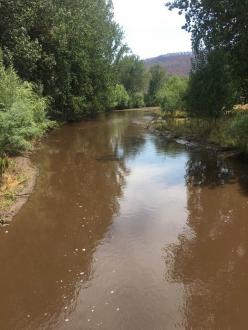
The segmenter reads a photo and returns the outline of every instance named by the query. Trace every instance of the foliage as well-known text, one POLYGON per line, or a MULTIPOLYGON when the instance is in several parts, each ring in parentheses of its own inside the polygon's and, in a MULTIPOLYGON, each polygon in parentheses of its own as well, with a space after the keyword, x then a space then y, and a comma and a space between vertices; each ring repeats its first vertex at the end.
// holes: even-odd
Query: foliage
POLYGON ((145 106, 144 95, 144 94, 140 92, 135 92, 137 93, 133 93, 130 98, 129 105, 130 108, 141 108, 145 106))
POLYGON ((228 66, 225 55, 222 51, 213 51, 209 53, 200 52, 193 63, 193 68, 190 76, 186 99, 187 107, 191 113, 200 116, 204 116, 217 117, 222 115, 226 111, 232 109, 237 97, 237 88, 231 77, 229 64, 228 66))
POLYGON ((45 110, 48 104, 46 99, 39 96, 34 92, 32 83, 22 82, 13 69, 14 68, 5 69, 1 61, 0 62, 0 148, 1 152, 15 153, 26 150, 31 149, 31 140, 42 135, 51 123, 46 118, 46 114, 45 110))
POLYGON ((117 84, 113 89, 112 95, 111 108, 116 109, 125 109, 128 107, 129 103, 129 96, 124 86, 120 84, 117 84))
POLYGON ((165 69, 164 69, 159 65, 155 65, 150 68, 150 77, 148 89, 146 96, 146 102, 148 106, 156 106, 160 103, 159 102, 157 98, 157 94, 164 84, 168 78, 165 69))
POLYGON ((230 137, 234 141, 234 145, 238 146, 243 152, 248 153, 248 114, 238 114, 233 118, 228 127, 227 131, 230 137))
POLYGON ((171 113, 177 111, 183 110, 184 106, 184 99, 187 87, 187 79, 175 76, 171 76, 157 93, 157 98, 160 104, 162 111, 171 113))
POLYGON ((117 80, 119 84, 123 85, 128 94, 129 98, 128 107, 131 108, 140 108, 145 105, 144 96, 147 90, 148 85, 149 81, 149 75, 142 60, 140 60, 138 56, 131 54, 132 55, 127 55, 122 58, 119 62, 116 69, 117 71, 117 80))
POLYGON ((248 14, 247 16, 248 1, 246 0, 239 1, 235 0, 224 0, 220 1, 212 0, 204 1, 198 0, 192 1, 178 0, 174 0, 166 5, 171 9, 178 8, 180 14, 185 13, 186 23, 184 27, 186 30, 192 33, 193 48, 196 53, 205 48, 207 52, 209 52, 214 49, 221 49, 226 54, 229 64, 232 69, 232 75, 233 79, 239 81, 239 85, 242 90, 242 94, 247 100, 248 94, 248 63, 247 59, 248 47, 248 14))
POLYGON ((87 113, 93 113, 107 109, 109 105, 109 94, 115 83, 115 75, 114 64, 121 56, 124 50, 121 42, 122 38, 122 33, 119 27, 113 20, 113 10, 111 1, 99 0, 76 0, 72 1, 56 0, 0 0, 0 45, 3 49, 5 62, 8 66, 12 64, 21 78, 39 84, 44 95, 52 98, 53 111, 49 114, 53 117, 69 121, 78 120, 87 113))
POLYGON ((149 78, 143 62, 144 61, 140 60, 138 56, 132 55, 127 55, 119 62, 117 70, 118 70, 118 83, 123 84, 129 95, 136 93, 142 92, 143 93, 146 91, 148 83, 149 78))

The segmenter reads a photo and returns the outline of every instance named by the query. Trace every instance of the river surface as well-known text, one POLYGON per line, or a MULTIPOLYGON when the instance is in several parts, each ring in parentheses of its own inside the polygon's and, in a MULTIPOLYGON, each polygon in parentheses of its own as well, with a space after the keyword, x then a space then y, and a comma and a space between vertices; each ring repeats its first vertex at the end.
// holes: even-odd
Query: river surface
POLYGON ((119 330, 224 329, 248 329, 248 186, 247 165, 233 160, 223 160, 214 153, 193 148, 189 149, 182 145, 151 134, 143 128, 146 121, 150 120, 149 114, 140 112, 124 112, 100 117, 95 120, 66 126, 52 133, 33 156, 40 171, 35 191, 9 227, 0 230, 0 330, 39 330, 44 329, 81 330, 94 329, 119 330))

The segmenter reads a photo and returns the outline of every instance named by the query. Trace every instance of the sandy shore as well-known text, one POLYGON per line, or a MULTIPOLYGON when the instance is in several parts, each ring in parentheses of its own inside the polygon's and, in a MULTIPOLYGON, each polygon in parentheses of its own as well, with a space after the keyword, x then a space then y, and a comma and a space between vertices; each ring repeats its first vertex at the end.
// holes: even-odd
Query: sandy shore
POLYGON ((1 183, 0 188, 0 226, 5 226, 9 225, 13 218, 21 209, 28 199, 33 190, 35 185, 38 172, 37 168, 34 166, 29 158, 24 156, 16 157, 11 159, 11 163, 10 167, 6 172, 1 183))

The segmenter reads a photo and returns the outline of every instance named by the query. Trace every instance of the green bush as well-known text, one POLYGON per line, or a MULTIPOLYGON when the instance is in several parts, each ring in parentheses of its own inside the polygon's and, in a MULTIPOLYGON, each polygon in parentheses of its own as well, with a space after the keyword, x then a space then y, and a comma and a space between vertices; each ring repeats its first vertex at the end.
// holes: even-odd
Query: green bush
POLYGON ((112 98, 111 103, 111 108, 116 109, 124 109, 128 107, 129 101, 129 96, 125 88, 122 84, 117 84, 114 88, 111 94, 112 98))
POLYGON ((144 98, 144 94, 140 92, 135 92, 137 93, 132 94, 130 98, 129 107, 132 108, 141 108, 145 106, 144 98))
POLYGON ((201 117, 215 117, 213 118, 221 117, 226 112, 232 109, 237 100, 238 96, 236 82, 231 78, 230 66, 228 65, 228 61, 224 52, 219 50, 209 52, 209 54, 201 53, 196 58, 193 63, 193 68, 190 75, 186 98, 187 108, 189 112, 193 115, 201 117))
POLYGON ((238 147, 242 152, 248 153, 248 114, 238 114, 231 120, 229 126, 228 124, 227 132, 229 136, 232 140, 234 145, 238 147))
POLYGON ((50 123, 47 119, 45 110, 48 104, 47 99, 38 96, 34 91, 32 84, 23 81, 18 77, 13 68, 5 69, 0 57, 0 149, 2 152, 15 153, 31 149, 31 141, 35 138, 40 137, 45 131, 49 127, 50 123))
POLYGON ((89 113, 87 112, 89 109, 88 105, 84 97, 77 96, 72 96, 71 99, 71 104, 70 106, 71 110, 69 115, 68 116, 67 120, 70 121, 78 121, 84 117, 85 116, 89 115, 89 113))
POLYGON ((173 77, 170 77, 159 91, 157 95, 157 99, 158 99, 161 109, 164 112, 170 112, 170 113, 183 110, 184 106, 184 99, 187 87, 187 81, 185 78, 181 78, 176 76, 171 76, 173 77))

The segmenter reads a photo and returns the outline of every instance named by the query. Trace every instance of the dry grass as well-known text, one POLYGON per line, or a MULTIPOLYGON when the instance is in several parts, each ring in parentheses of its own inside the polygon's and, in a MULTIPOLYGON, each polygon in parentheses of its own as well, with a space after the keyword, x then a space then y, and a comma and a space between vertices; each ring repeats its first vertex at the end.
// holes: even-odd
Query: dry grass
POLYGON ((22 173, 20 168, 19 168, 14 160, 11 160, 10 163, 9 167, 5 172, 1 178, 0 185, 0 212, 3 212, 10 206, 14 203, 16 199, 16 195, 20 191, 21 191, 26 181, 26 176, 22 173))
POLYGON ((243 112, 247 113, 248 111, 248 104, 243 105, 239 104, 240 105, 236 105, 234 108, 235 111, 238 112, 243 112))

